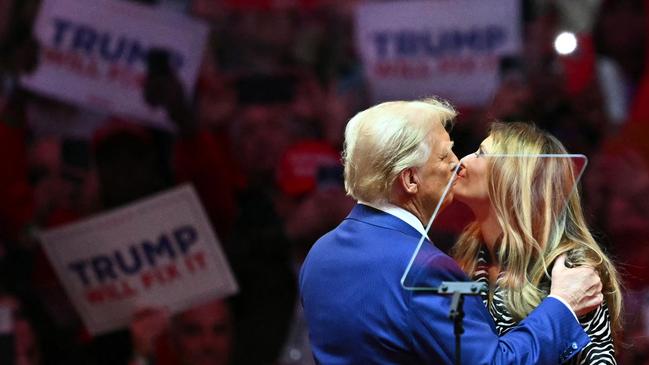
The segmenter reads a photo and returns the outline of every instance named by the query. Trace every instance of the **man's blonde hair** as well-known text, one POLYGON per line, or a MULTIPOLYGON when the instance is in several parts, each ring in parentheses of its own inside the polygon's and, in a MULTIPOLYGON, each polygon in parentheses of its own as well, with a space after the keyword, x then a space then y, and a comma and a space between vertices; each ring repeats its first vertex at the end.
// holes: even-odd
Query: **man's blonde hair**
POLYGON ((422 166, 429 157, 431 149, 426 138, 437 122, 446 128, 451 124, 457 113, 448 102, 434 98, 430 98, 414 101, 394 101, 382 103, 360 112, 350 119, 345 130, 345 141, 343 154, 345 185, 346 193, 358 201, 374 202, 387 201, 393 183, 400 172, 406 168, 422 166))

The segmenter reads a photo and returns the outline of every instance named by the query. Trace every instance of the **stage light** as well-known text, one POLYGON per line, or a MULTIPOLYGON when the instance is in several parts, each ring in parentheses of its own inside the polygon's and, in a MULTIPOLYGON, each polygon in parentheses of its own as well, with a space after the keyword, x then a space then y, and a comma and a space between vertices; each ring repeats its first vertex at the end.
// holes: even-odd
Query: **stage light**
POLYGON ((561 32, 555 39, 554 43, 554 47, 557 53, 561 55, 568 55, 573 53, 577 48, 577 39, 574 33, 568 32, 561 32))

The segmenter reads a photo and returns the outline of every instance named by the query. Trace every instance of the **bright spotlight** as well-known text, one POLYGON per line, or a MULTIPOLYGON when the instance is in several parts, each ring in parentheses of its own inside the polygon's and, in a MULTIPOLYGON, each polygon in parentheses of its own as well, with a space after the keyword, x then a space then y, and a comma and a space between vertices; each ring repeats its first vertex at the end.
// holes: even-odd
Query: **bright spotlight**
POLYGON ((577 46, 577 39, 574 33, 568 32, 561 32, 556 38, 554 42, 554 47, 557 53, 561 55, 567 55, 571 54, 576 50, 577 46))

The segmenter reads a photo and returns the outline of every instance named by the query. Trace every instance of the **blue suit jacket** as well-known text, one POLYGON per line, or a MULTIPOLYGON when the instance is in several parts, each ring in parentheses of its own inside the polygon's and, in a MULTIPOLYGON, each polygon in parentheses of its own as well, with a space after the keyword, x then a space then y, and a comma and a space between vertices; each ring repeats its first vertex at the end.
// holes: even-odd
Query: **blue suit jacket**
MULTIPOLYGON (((319 364, 453 364, 455 341, 452 322, 448 317, 451 298, 425 292, 415 292, 403 289, 400 280, 421 236, 414 228, 396 217, 359 203, 340 225, 317 241, 307 256, 300 275, 300 289, 314 356, 319 364)), ((496 334, 493 322, 484 305, 477 296, 467 296, 465 300, 464 333, 462 337, 462 359, 464 364, 558 364, 568 359, 589 342, 588 337, 568 309, 556 299, 548 298, 514 330, 500 338, 496 334)), ((441 281, 463 281, 468 279, 455 262, 429 242, 425 242, 412 270, 417 285, 437 286, 441 281)))

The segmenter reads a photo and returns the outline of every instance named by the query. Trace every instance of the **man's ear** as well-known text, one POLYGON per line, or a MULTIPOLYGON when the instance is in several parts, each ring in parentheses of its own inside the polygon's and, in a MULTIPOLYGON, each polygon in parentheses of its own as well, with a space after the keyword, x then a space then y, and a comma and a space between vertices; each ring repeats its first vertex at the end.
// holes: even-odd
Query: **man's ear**
POLYGON ((415 168, 408 168, 401 171, 398 177, 400 184, 405 192, 409 194, 415 194, 418 192, 420 180, 416 172, 415 168))

